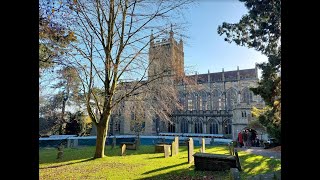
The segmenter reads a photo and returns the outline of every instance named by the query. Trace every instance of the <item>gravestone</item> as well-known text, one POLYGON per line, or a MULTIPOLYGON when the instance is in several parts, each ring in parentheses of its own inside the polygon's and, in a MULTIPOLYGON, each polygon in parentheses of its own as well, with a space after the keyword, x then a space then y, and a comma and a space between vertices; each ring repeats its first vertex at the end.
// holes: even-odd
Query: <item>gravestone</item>
POLYGON ((202 142, 201 151, 203 153, 205 153, 205 138, 202 138, 202 142))
POLYGON ((221 171, 230 170, 230 168, 237 168, 235 156, 228 155, 222 154, 201 153, 200 153, 196 153, 195 152, 194 157, 195 170, 206 171, 221 171))
POLYGON ((169 157, 170 153, 170 145, 164 145, 164 154, 165 158, 169 157))
POLYGON ((176 142, 174 141, 172 141, 171 146, 171 156, 177 155, 176 154, 176 142))
POLYGON ((174 154, 178 154, 179 152, 179 138, 176 136, 174 139, 174 140, 176 144, 176 149, 175 147, 176 153, 174 154))
POLYGON ((193 163, 194 159, 194 155, 193 157, 194 151, 194 145, 193 140, 194 139, 190 138, 188 140, 188 162, 189 164, 193 163))
POLYGON ((58 149, 57 159, 61 159, 63 157, 64 151, 63 153, 64 145, 62 143, 58 146, 57 150, 58 149))
POLYGON ((234 148, 234 146, 233 145, 229 143, 228 145, 229 149, 230 156, 231 155, 235 155, 234 148))
POLYGON ((237 168, 230 168, 230 179, 233 180, 240 180, 241 178, 240 179, 240 174, 237 168))
POLYGON ((111 148, 112 150, 116 145, 116 137, 114 135, 111 148))
POLYGON ((126 154, 126 144, 121 144, 121 156, 125 156, 126 154))
POLYGON ((172 155, 171 153, 172 157, 173 155, 177 155, 179 150, 179 141, 178 137, 175 137, 173 143, 172 141, 171 151, 172 155))
POLYGON ((236 158, 236 162, 238 170, 241 171, 242 171, 239 158, 238 155, 237 149, 235 149, 234 152, 236 158))

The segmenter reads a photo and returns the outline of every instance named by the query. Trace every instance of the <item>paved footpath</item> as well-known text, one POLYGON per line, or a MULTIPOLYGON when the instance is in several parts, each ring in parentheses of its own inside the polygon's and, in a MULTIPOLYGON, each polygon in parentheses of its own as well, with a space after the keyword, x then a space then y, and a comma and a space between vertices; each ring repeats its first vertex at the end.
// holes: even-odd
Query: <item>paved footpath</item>
POLYGON ((249 148, 238 148, 237 147, 238 151, 242 151, 250 153, 264 156, 277 159, 281 159, 281 152, 273 151, 272 151, 268 149, 264 149, 261 147, 251 147, 249 148))

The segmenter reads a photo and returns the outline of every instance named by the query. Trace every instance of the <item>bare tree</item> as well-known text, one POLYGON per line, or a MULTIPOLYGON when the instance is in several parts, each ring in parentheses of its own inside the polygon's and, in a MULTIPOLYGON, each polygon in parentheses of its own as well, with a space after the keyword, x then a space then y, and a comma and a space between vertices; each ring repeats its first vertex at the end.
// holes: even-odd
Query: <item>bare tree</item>
MULTIPOLYGON (((82 80, 83 91, 86 96, 86 104, 88 113, 94 124, 97 128, 97 134, 95 158, 100 158, 104 157, 105 143, 111 114, 114 109, 125 100, 133 96, 144 93, 154 91, 150 83, 154 82, 164 77, 168 77, 174 75, 165 69, 154 74, 148 77, 148 67, 152 63, 148 61, 147 51, 150 43, 153 39, 149 36, 152 28, 154 38, 161 38, 172 28, 178 29, 178 23, 173 23, 173 27, 168 25, 174 20, 178 19, 180 12, 176 10, 186 7, 190 4, 191 0, 93 0, 79 0, 77 1, 68 1, 70 9, 74 10, 73 16, 65 22, 74 33, 77 38, 77 43, 72 43, 73 52, 68 52, 70 56, 68 64, 78 68, 78 73, 82 80), (101 103, 93 89, 98 87, 103 89, 103 100, 101 103), (130 83, 121 83, 121 81, 131 81, 130 83)), ((162 102, 168 102, 174 97, 163 93, 171 88, 158 90, 158 97, 150 94, 144 97, 145 103, 151 103, 159 98, 167 100, 162 102)), ((160 116, 167 117, 170 108, 160 110, 154 107, 160 116)), ((157 103, 164 108, 166 103, 157 103)))

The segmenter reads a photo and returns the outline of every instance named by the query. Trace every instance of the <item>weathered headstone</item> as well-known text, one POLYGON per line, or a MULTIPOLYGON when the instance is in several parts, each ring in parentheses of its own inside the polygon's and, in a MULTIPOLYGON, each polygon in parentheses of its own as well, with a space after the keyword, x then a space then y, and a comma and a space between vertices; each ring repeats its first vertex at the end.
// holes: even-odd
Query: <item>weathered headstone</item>
POLYGON ((173 155, 177 155, 179 150, 179 141, 178 137, 175 137, 173 143, 172 141, 171 151, 172 155, 171 153, 172 157, 173 155))
POLYGON ((165 158, 169 157, 170 153, 170 145, 164 145, 164 154, 165 158))
POLYGON ((126 154, 126 144, 121 144, 121 156, 125 156, 126 154))
POLYGON ((240 180, 240 174, 237 168, 230 168, 230 179, 233 180, 240 180))
POLYGON ((172 141, 171 146, 171 156, 177 155, 176 154, 176 149, 175 151, 176 147, 176 142, 174 141, 172 141))
POLYGON ((62 143, 58 146, 57 150, 58 149, 57 159, 61 159, 63 157, 64 151, 63 153, 64 145, 62 143))
POLYGON ((221 154, 201 153, 196 153, 195 152, 194 157, 195 170, 208 171, 221 171, 230 170, 230 168, 237 168, 235 156, 221 154))
POLYGON ((114 135, 111 148, 112 150, 116 145, 116 137, 114 135))
POLYGON ((240 163, 240 159, 239 159, 237 150, 235 148, 234 153, 236 158, 236 162, 238 170, 241 171, 242 171, 240 163))
POLYGON ((175 147, 176 153, 174 154, 178 154, 179 152, 179 138, 176 136, 174 139, 174 140, 176 144, 176 149, 175 147))
POLYGON ((202 142, 201 151, 203 153, 205 153, 205 138, 202 138, 202 142))
POLYGON ((190 138, 188 140, 188 163, 191 164, 194 160, 194 155, 193 157, 194 151, 194 145, 193 140, 194 139, 190 138))
POLYGON ((228 144, 229 150, 230 155, 234 155, 234 146, 230 143, 228 144))

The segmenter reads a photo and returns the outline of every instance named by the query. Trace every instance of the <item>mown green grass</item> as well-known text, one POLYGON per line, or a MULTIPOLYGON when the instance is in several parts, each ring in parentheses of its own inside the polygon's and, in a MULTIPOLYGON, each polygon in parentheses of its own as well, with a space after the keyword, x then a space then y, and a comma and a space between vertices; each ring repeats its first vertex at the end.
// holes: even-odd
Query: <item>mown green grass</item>
MULTIPOLYGON (((120 156, 120 150, 119 146, 113 149, 109 145, 106 148, 106 157, 101 159, 92 159, 94 153, 95 147, 83 147, 75 149, 69 148, 64 150, 64 156, 61 160, 56 159, 57 155, 57 149, 40 149, 39 156, 39 173, 40 179, 114 179, 192 179, 202 179, 206 177, 213 177, 216 179, 228 179, 229 173, 228 171, 224 172, 194 171, 194 165, 188 164, 187 150, 187 146, 180 146, 178 155, 164 159, 163 153, 154 153, 154 146, 140 146, 139 150, 127 150, 127 156, 120 156)), ((281 169, 281 164, 280 160, 272 159, 257 155, 250 154, 243 152, 239 152, 239 156, 243 172, 241 172, 241 177, 245 179, 248 176, 275 171, 281 169)), ((220 154, 228 154, 228 148, 225 146, 206 146, 206 152, 220 154)), ((200 152, 200 147, 195 147, 195 152, 200 152)))

